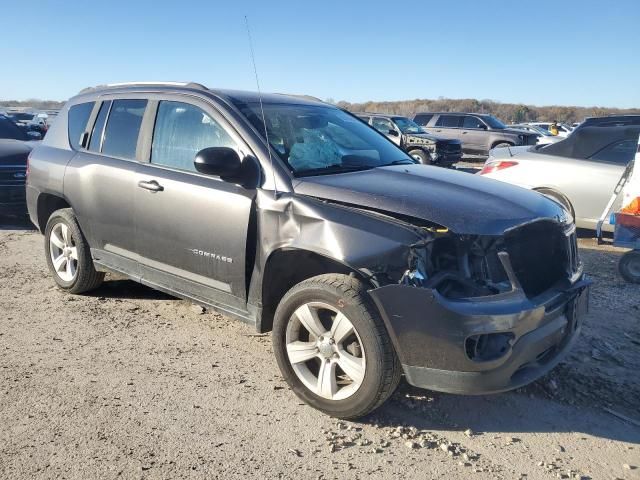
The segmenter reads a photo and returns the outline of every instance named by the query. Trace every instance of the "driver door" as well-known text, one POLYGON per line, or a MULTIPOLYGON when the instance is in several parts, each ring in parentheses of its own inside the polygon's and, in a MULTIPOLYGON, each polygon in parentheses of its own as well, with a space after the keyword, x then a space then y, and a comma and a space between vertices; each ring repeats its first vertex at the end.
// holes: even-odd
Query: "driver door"
POLYGON ((249 150, 223 118, 204 102, 179 98, 152 103, 150 117, 155 119, 148 163, 140 164, 137 172, 135 201, 136 241, 142 279, 152 284, 169 287, 201 299, 242 311, 246 304, 246 271, 245 262, 248 228, 256 189, 248 189, 196 171, 193 163, 197 152, 206 147, 229 147, 238 151, 242 158, 249 150))

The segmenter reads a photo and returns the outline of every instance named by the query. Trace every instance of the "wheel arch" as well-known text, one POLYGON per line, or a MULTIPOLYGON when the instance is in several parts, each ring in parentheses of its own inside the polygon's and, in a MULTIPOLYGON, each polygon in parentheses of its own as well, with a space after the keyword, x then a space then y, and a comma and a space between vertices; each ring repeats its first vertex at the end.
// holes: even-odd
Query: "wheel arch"
POLYGON ((494 140, 491 145, 490 148, 491 149, 495 148, 497 145, 502 144, 507 144, 510 146, 515 146, 515 144, 513 141, 504 139, 497 139, 499 140, 494 140))
POLYGON ((71 208, 71 206, 67 200, 63 196, 46 193, 42 193, 38 196, 36 209, 37 215, 37 226, 40 232, 44 233, 48 220, 54 211, 64 208, 71 208))
POLYGON ((334 273, 355 276, 373 288, 371 282, 362 272, 347 264, 335 259, 314 251, 296 248, 285 247, 273 251, 267 259, 262 278, 262 313, 257 326, 258 330, 262 333, 270 331, 272 328, 275 311, 282 297, 295 285, 307 279, 318 275, 334 273))

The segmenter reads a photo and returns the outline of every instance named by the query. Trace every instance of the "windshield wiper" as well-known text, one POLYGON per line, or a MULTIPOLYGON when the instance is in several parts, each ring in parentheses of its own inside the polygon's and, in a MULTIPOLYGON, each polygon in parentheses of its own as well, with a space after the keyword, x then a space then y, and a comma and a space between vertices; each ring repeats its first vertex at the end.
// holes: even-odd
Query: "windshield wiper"
POLYGON ((393 161, 387 164, 379 165, 376 167, 383 167, 401 165, 412 165, 418 163, 410 159, 402 159, 400 160, 393 161))
POLYGON ((328 174, 337 173, 343 173, 366 170, 374 168, 376 166, 364 165, 360 165, 358 166, 354 165, 350 166, 346 165, 329 165, 324 167, 309 169, 299 170, 295 172, 296 176, 307 176, 328 174))

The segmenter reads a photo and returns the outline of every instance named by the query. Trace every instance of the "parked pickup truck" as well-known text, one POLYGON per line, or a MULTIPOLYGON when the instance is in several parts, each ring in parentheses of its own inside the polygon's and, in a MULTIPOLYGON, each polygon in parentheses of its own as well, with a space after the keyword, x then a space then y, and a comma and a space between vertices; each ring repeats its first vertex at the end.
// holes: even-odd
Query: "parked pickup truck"
POLYGON ((26 197, 31 218, 44 235, 47 265, 56 284, 65 292, 78 294, 100 287, 106 272, 116 272, 144 284, 212 308, 254 325, 258 332, 272 331, 273 348, 280 371, 297 396, 312 406, 334 417, 355 418, 374 410, 392 394, 403 372, 410 385, 466 395, 498 392, 519 387, 546 373, 560 361, 576 338, 588 300, 588 286, 577 253, 574 221, 564 207, 540 194, 475 175, 421 165, 385 137, 342 109, 308 98, 209 89, 197 84, 123 84, 87 89, 68 101, 43 142, 30 155, 26 197))
POLYGON ((439 138, 428 133, 421 127, 411 120, 403 116, 368 113, 355 113, 359 118, 372 126, 409 154, 421 164, 434 164, 439 166, 450 167, 462 159, 462 149, 460 140, 439 138))
POLYGON ((490 150, 494 148, 528 145, 537 145, 537 135, 520 130, 510 129, 493 116, 485 114, 473 114, 449 112, 440 113, 432 112, 430 113, 419 113, 414 116, 414 121, 431 133, 439 137, 458 140, 462 142, 462 149, 465 154, 488 156, 490 150))

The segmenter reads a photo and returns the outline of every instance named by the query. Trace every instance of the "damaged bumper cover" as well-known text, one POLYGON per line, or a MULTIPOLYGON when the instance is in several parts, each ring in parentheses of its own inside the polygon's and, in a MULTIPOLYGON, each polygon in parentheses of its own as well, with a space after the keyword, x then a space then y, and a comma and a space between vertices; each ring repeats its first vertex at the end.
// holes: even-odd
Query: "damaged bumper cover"
POLYGON ((402 364, 407 381, 417 387, 457 394, 489 394, 515 389, 531 382, 548 372, 560 362, 578 335, 582 319, 588 308, 589 288, 590 280, 581 275, 574 283, 554 288, 533 299, 516 292, 487 297, 453 300, 445 298, 435 290, 404 285, 389 285, 371 290, 370 294, 378 306, 402 364))

